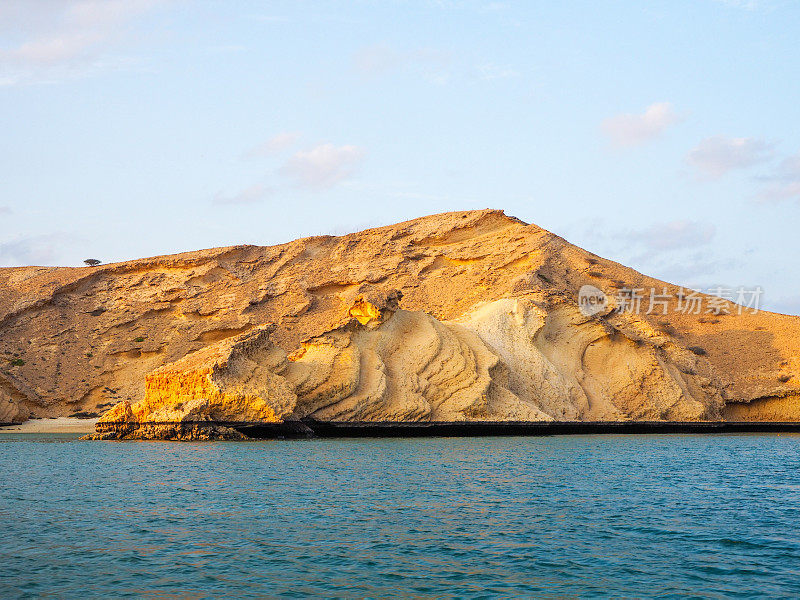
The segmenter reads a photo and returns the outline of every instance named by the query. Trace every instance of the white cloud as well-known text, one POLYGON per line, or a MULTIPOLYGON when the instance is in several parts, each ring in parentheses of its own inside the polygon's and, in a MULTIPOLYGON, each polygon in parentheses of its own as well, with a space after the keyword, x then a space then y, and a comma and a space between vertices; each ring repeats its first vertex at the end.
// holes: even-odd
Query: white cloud
POLYGON ((231 195, 224 194, 219 192, 213 197, 213 203, 221 205, 236 205, 251 204, 259 202, 265 199, 272 191, 271 189, 259 184, 248 187, 241 191, 231 195))
POLYGON ((7 206, 0 206, 0 215, 9 215, 13 212, 11 208, 7 206))
POLYGON ((329 188, 350 176, 364 155, 363 150, 353 145, 348 145, 337 147, 330 143, 325 143, 307 151, 300 151, 293 155, 281 169, 282 173, 293 179, 296 185, 315 189, 329 188))
POLYGON ((282 132, 275 135, 263 143, 251 149, 245 153, 245 158, 251 158, 268 156, 272 156, 281 152, 287 149, 296 143, 300 137, 300 133, 290 132, 282 132))
POLYGON ((669 127, 679 122, 680 118, 675 112, 671 103, 667 102, 659 102, 648 106, 643 114, 623 114, 608 118, 600 125, 603 131, 615 145, 625 147, 633 146, 642 144, 658 137, 669 127))
POLYGON ((713 136, 702 141, 687 154, 686 161, 699 172, 708 177, 717 178, 733 170, 742 169, 770 160, 773 154, 773 145, 763 140, 754 138, 733 138, 722 136, 713 136))
POLYGON ((126 60, 102 58, 104 54, 129 35, 130 24, 158 5, 165 4, 170 0, 53 0, 46 2, 19 0, 6 0, 0 11, 0 30, 5 32, 6 43, 0 46, 0 86, 64 79, 112 65, 129 64, 126 60))
POLYGON ((800 203, 800 154, 784 159, 780 164, 775 174, 766 179, 771 182, 768 186, 760 195, 760 200, 767 202, 777 202, 789 200, 794 200, 800 203))

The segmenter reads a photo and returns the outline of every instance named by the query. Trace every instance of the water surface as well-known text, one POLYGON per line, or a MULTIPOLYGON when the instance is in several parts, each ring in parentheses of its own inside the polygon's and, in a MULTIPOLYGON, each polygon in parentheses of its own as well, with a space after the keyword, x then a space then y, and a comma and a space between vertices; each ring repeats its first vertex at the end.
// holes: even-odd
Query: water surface
POLYGON ((228 443, 82 442, 68 435, 6 435, 0 437, 0 524, 0 597, 134 597, 173 598, 334 596, 480 598, 515 595, 546 597, 705 597, 800 597, 800 436, 767 434, 741 435, 564 436, 496 438, 332 439, 228 443))

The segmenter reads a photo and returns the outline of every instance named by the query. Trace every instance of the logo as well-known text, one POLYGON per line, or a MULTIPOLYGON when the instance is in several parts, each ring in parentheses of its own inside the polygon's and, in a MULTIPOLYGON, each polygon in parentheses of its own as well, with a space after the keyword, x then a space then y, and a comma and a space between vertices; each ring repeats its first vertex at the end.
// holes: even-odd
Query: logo
POLYGON ((592 316, 606 310, 607 304, 607 297, 603 291, 591 285, 585 285, 580 288, 578 296, 578 303, 581 313, 586 316, 592 316))

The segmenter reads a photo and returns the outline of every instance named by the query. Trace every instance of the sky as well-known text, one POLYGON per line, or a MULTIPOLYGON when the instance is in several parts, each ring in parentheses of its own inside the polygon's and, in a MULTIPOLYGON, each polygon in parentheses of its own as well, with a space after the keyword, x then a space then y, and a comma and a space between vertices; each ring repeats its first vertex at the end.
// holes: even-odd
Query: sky
POLYGON ((375 0, 371 1, 3 0, 0 4, 0 266, 39 265, 81 266, 86 257, 108 262, 241 243, 271 245, 310 235, 337 235, 444 211, 495 208, 547 229, 588 250, 661 279, 702 290, 717 286, 762 286, 762 307, 800 315, 800 271, 796 244, 800 210, 800 2, 786 0, 548 1, 375 0))

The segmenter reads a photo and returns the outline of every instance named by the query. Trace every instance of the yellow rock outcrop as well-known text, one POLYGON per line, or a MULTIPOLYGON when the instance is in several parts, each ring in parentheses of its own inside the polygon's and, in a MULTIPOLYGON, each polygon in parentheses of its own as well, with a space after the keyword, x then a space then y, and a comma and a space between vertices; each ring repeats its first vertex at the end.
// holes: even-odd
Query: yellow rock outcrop
POLYGON ((625 327, 581 314, 575 305, 565 302, 552 305, 538 293, 483 304, 457 321, 441 321, 423 312, 369 304, 377 316, 362 323, 359 311, 350 322, 306 341, 291 360, 268 339, 272 326, 248 333, 193 354, 148 376, 143 400, 135 404, 120 403, 100 420, 101 433, 116 432, 118 437, 165 436, 155 425, 164 423, 168 436, 174 434, 173 424, 204 422, 270 423, 282 420, 441 422, 476 421, 618 420, 719 420, 724 402, 713 382, 699 373, 701 359, 689 351, 668 347, 658 335, 649 340, 629 315, 623 319, 625 327), (148 424, 148 430, 131 429, 130 424, 148 424))

